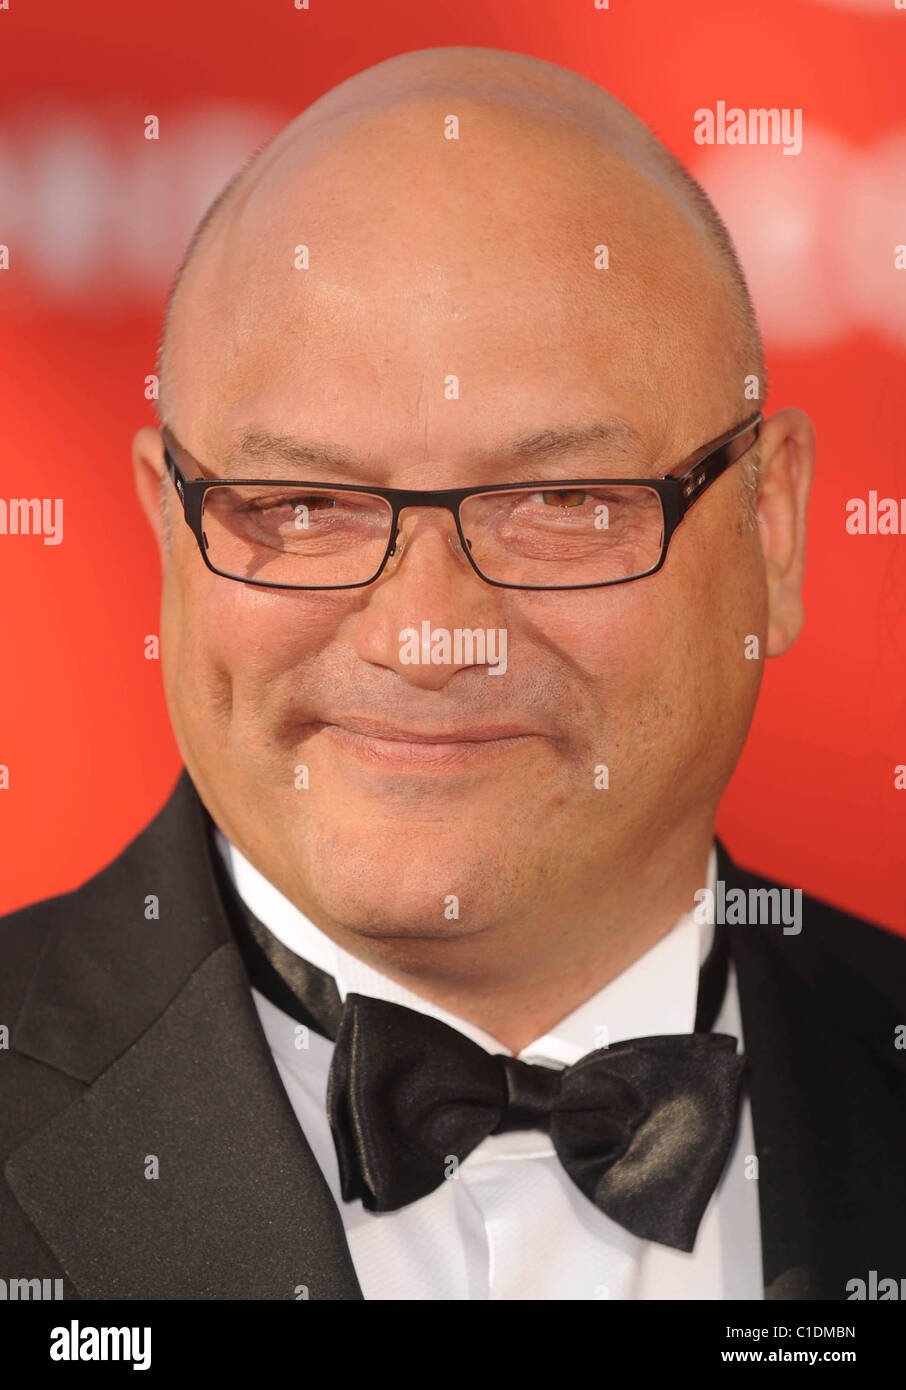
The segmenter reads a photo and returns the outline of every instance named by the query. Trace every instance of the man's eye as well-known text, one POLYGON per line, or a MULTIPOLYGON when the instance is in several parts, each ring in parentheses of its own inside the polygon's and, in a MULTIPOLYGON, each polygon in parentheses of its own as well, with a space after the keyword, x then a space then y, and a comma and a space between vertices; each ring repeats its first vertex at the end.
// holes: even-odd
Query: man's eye
POLYGON ((588 494, 584 491, 577 489, 562 489, 554 491, 546 491, 533 495, 532 501, 536 497, 541 497, 547 505, 570 507, 581 506, 588 494))
POLYGON ((319 494, 310 496, 295 496, 289 500, 294 510, 303 506, 309 512, 316 510, 330 510, 337 506, 339 500, 335 497, 319 494))
POLYGON ((324 510, 332 508, 337 500, 332 497, 321 495, 301 495, 297 493, 289 495, 277 495, 269 497, 251 499, 246 502, 245 510, 260 513, 283 509, 289 509, 294 511, 298 508, 303 507, 309 512, 316 510, 324 510))

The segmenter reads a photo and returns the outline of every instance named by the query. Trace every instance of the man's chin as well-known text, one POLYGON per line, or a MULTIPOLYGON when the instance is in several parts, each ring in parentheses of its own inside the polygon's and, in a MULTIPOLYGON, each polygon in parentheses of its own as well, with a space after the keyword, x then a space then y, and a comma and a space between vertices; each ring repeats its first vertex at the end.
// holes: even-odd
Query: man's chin
POLYGON ((335 927, 363 939, 410 939, 453 940, 481 932, 520 911, 525 884, 517 879, 514 862, 507 863, 503 845, 496 854, 488 843, 437 841, 422 846, 413 837, 363 842, 356 837, 337 835, 308 850, 306 858, 305 891, 311 894, 313 911, 335 927))
POLYGON ((420 913, 416 912, 405 920, 374 912, 363 913, 360 918, 352 919, 349 915, 342 921, 350 944, 356 939, 372 943, 385 942, 458 940, 487 930, 486 924, 479 922, 466 923, 456 919, 438 921, 429 908, 420 913))
POLYGON ((446 892, 431 875, 422 885, 403 888, 400 881, 376 880, 351 891, 349 881, 333 881, 331 874, 320 878, 315 889, 316 906, 324 916, 342 930, 362 939, 416 939, 447 940, 460 938, 486 930, 508 905, 499 903, 491 885, 485 888, 474 882, 467 897, 453 885, 446 892))

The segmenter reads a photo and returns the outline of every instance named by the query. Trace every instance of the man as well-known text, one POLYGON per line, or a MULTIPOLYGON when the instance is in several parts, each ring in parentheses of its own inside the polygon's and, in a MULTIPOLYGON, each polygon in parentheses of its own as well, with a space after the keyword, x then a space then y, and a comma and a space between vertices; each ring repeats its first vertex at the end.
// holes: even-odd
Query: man
POLYGON ((547 63, 484 49, 405 54, 341 84, 285 129, 234 179, 197 232, 170 303, 161 357, 161 430, 140 429, 133 448, 138 493, 162 554, 162 675, 185 770, 164 809, 114 864, 73 894, 28 908, 3 922, 2 1017, 14 1026, 4 1076, 3 1265, 64 1281, 67 1298, 845 1298, 847 1281, 873 1269, 896 1275, 906 1240, 906 1076, 897 1031, 906 1016, 906 945, 888 932, 749 876, 714 841, 715 813, 750 726, 765 657, 780 656, 797 637, 814 432, 798 409, 760 418, 765 376, 751 304, 727 235, 703 195, 635 116, 591 84, 547 63))

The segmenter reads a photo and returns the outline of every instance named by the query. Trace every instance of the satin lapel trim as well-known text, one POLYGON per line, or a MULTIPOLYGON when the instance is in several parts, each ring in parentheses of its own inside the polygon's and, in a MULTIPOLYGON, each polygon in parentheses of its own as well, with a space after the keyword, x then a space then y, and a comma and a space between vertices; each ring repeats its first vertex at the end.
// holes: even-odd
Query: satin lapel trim
MULTIPOLYGON (((761 928, 729 925, 730 950, 736 969, 756 1152, 759 1166, 758 1186, 765 1299, 807 1299, 816 1297, 813 1248, 807 1234, 816 1212, 806 1210, 814 1205, 814 1194, 800 1188, 803 1177, 809 1170, 808 1156, 801 1151, 807 1137, 798 1130, 794 1116, 785 1114, 782 1078, 789 1065, 788 1047, 793 1046, 783 994, 783 978, 778 980, 767 944, 758 940, 761 928), (791 1221, 787 1217, 798 1205, 802 1219, 791 1221)), ((747 881, 718 840, 717 879, 723 879, 727 888, 747 889, 747 881)))
POLYGON ((230 941, 209 955, 156 1021, 67 1108, 15 1150, 4 1168, 10 1188, 84 1299, 361 1299, 338 1208, 294 1115, 257 1018, 238 950, 230 941))

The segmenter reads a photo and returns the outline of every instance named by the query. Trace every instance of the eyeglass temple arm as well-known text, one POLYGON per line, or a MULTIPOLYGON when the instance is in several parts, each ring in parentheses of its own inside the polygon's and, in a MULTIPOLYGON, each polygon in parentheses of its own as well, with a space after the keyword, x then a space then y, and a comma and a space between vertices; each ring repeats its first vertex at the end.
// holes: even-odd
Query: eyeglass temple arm
POLYGON ((179 478, 185 480, 176 460, 172 440, 166 427, 161 427, 160 431, 164 450, 164 459, 167 470, 174 482, 179 478))
POLYGON ((681 498, 681 510, 682 514, 730 467, 736 462, 751 448, 758 438, 763 417, 759 411, 750 421, 698 461, 694 462, 680 475, 672 475, 682 485, 681 498))
POLYGON ((166 466, 178 496, 186 524, 196 537, 200 546, 205 544, 201 526, 202 496, 206 481, 200 478, 190 481, 181 469, 176 458, 176 446, 166 427, 162 426, 160 430, 164 446, 164 457, 166 466))

